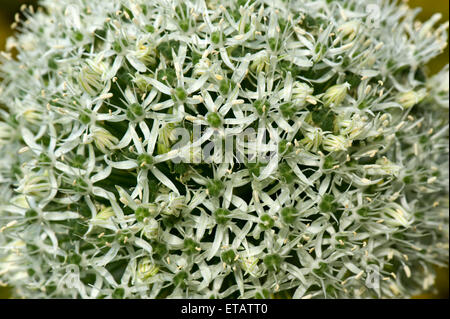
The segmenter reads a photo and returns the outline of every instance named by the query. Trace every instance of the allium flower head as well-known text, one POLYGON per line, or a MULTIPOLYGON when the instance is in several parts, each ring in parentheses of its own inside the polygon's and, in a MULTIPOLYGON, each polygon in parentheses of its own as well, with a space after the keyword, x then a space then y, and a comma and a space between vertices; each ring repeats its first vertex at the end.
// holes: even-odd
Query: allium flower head
POLYGON ((438 25, 438 15, 423 24, 416 21, 417 12, 396 1, 380 0, 305 1, 217 0, 121 0, 97 1, 41 0, 38 8, 24 6, 13 27, 17 32, 0 56, 0 284, 13 286, 15 296, 39 298, 250 298, 288 296, 295 298, 406 298, 433 286, 434 267, 448 264, 448 66, 432 77, 423 66, 446 48, 448 24, 438 25), (367 5, 380 11, 375 22, 367 5))

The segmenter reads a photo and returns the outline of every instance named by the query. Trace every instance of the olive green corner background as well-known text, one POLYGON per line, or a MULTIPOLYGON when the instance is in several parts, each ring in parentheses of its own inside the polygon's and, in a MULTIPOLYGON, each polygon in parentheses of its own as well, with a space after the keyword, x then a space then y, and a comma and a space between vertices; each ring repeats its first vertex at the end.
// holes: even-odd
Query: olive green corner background
MULTIPOLYGON (((11 33, 10 25, 13 21, 15 12, 17 12, 22 4, 31 4, 36 3, 36 1, 30 0, 0 0, 0 50, 4 47, 6 39, 11 33)), ((419 16, 420 19, 425 20, 432 16, 434 13, 439 12, 442 14, 442 21, 449 21, 449 4, 448 0, 410 0, 408 4, 412 7, 422 7, 422 11, 419 16)), ((415 299, 432 298, 449 298, 449 271, 447 267, 446 269, 438 269, 438 278, 436 286, 439 292, 439 295, 427 294, 416 296, 415 299)), ((441 69, 444 66, 449 63, 449 49, 448 45, 444 53, 430 62, 428 66, 431 73, 435 73, 441 69)), ((8 298, 9 294, 9 289, 0 287, 0 299, 8 298)))

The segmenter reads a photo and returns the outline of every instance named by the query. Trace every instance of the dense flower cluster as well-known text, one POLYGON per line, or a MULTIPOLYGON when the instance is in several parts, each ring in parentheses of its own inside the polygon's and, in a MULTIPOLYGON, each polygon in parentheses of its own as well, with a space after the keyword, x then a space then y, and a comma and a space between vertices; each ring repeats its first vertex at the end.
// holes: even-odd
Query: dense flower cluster
POLYGON ((25 297, 122 298, 267 298, 276 296, 300 298, 379 297, 406 297, 432 286, 434 279, 433 265, 444 265, 448 259, 448 124, 449 66, 431 78, 423 66, 443 50, 447 41, 447 25, 435 26, 439 15, 422 24, 414 19, 418 12, 394 1, 343 0, 339 1, 190 0, 178 1, 133 0, 42 0, 38 9, 24 6, 13 25, 19 32, 7 41, 7 52, 0 52, 0 281, 14 287, 14 294, 25 297), (202 161, 202 146, 212 141, 219 146, 231 137, 248 154, 256 150, 256 156, 239 162, 236 154, 225 155, 226 160, 202 161), (186 147, 176 148, 178 128, 189 132, 186 147), (238 138, 248 127, 257 130, 256 142, 238 138), (266 160, 269 142, 275 142, 277 155, 266 160))

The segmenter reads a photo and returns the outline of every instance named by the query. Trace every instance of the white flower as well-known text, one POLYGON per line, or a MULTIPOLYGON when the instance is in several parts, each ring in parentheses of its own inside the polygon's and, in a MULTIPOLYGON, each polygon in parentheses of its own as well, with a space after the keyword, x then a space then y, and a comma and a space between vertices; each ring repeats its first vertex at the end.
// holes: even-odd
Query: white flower
POLYGON ((346 136, 350 139, 354 139, 361 135, 365 130, 367 127, 367 122, 365 122, 357 113, 350 118, 340 117, 338 117, 337 122, 337 127, 338 125, 340 135, 346 136))
POLYGON ((154 276, 158 273, 159 269, 159 267, 153 263, 152 262, 150 258, 146 257, 139 261, 137 268, 137 276, 139 280, 143 281, 154 276))
POLYGON ((398 204, 394 203, 390 203, 384 207, 381 211, 382 217, 385 223, 389 224, 393 226, 399 226, 408 227, 413 221, 413 217, 410 212, 407 212, 403 207, 398 204))
POLYGON ((115 215, 114 210, 110 207, 102 206, 100 211, 96 214, 95 218, 98 219, 103 220, 107 220, 111 217, 115 215))
POLYGON ((448 25, 436 26, 437 16, 422 24, 414 22, 414 11, 396 2, 380 5, 377 26, 369 27, 365 0, 277 1, 168 1, 125 0, 87 1, 43 0, 39 11, 25 5, 12 27, 19 29, 0 56, 0 283, 13 287, 18 298, 255 298, 268 292, 296 298, 409 297, 418 287, 410 279, 426 287, 431 284, 432 266, 448 261, 448 128, 448 66, 432 78, 422 69, 446 46, 448 25), (401 267, 375 291, 364 283, 368 260, 382 266, 394 259, 401 267), (415 271, 415 265, 422 265, 423 271, 415 271))
POLYGON ((407 92, 401 93, 397 96, 397 102, 403 106, 405 108, 410 108, 422 101, 427 95, 426 89, 421 89, 417 91, 412 91, 412 90, 407 92))
POLYGON ((343 151, 347 150, 348 147, 351 146, 351 141, 340 135, 326 134, 323 139, 322 143, 323 147, 326 151, 332 152, 343 151))
POLYGON ((147 78, 148 77, 139 73, 136 73, 133 78, 133 81, 136 85, 141 91, 146 92, 150 90, 152 86, 148 83, 147 78))
POLYGON ((253 256, 251 257, 242 257, 241 260, 241 265, 244 271, 254 277, 256 277, 258 274, 260 270, 258 265, 259 259, 253 256))
POLYGON ((100 127, 94 127, 91 131, 90 135, 94 142, 97 148, 99 149, 105 154, 109 153, 118 143, 120 141, 108 131, 107 130, 100 127))
POLYGON ((316 152, 318 148, 322 142, 323 134, 321 129, 319 128, 312 128, 307 130, 304 134, 305 137, 301 140, 302 145, 306 148, 304 149, 310 150, 314 152, 316 152))
POLYGON ((11 204, 15 205, 19 207, 27 209, 31 207, 29 205, 28 203, 25 195, 18 195, 11 198, 11 204))
POLYGON ((371 165, 366 165, 365 169, 366 167, 367 174, 372 175, 391 175, 398 176, 399 173, 402 167, 390 161, 385 157, 378 159, 375 164, 371 165))
POLYGON ((269 57, 267 52, 266 51, 262 51, 255 54, 256 55, 252 57, 252 62, 250 65, 250 69, 255 71, 258 75, 261 71, 267 72, 268 69, 270 64, 269 61, 269 57))
POLYGON ((344 100, 347 95, 347 92, 350 87, 350 83, 344 82, 346 83, 335 85, 327 89, 322 99, 323 99, 324 104, 331 107, 335 107, 340 105, 344 100))
POLYGON ((34 107, 30 107, 25 109, 24 108, 22 115, 25 120, 31 124, 38 125, 41 123, 42 123, 44 116, 44 111, 41 109, 39 109, 34 107))
POLYGON ((164 195, 159 195, 156 199, 155 201, 159 203, 162 208, 161 214, 179 216, 180 212, 180 211, 186 207, 186 203, 185 202, 186 200, 185 196, 181 196, 172 192, 168 193, 170 194, 164 195))
POLYGON ((147 37, 143 37, 136 41, 135 48, 135 50, 131 51, 130 49, 128 56, 132 56, 137 58, 138 60, 147 65, 151 65, 155 63, 156 63, 156 54, 155 49, 151 43, 151 39, 147 39, 147 37))
POLYGON ((98 55, 95 60, 89 59, 86 60, 84 66, 82 67, 78 77, 80 85, 82 86, 84 90, 92 96, 94 96, 103 90, 105 86, 104 81, 106 80, 105 77, 109 67, 107 63, 103 59, 103 55, 98 55))
POLYGON ((170 147, 177 139, 175 127, 173 123, 167 123, 167 124, 163 126, 160 130, 158 138, 160 143, 164 145, 170 151, 170 147))
POLYGON ((338 29, 339 33, 342 37, 348 37, 347 39, 348 41, 352 41, 355 37, 356 36, 361 23, 360 20, 351 20, 340 25, 338 29))
POLYGON ((149 239, 156 239, 158 236, 160 232, 160 228, 158 222, 153 218, 147 220, 146 223, 143 229, 143 234, 149 239))
POLYGON ((31 51, 35 50, 37 45, 36 38, 34 37, 30 34, 25 34, 19 41, 19 43, 20 47, 24 49, 26 51, 31 51))
POLYGON ((17 187, 17 192, 22 193, 26 195, 35 196, 39 198, 43 198, 47 196, 50 192, 51 185, 48 173, 48 170, 40 173, 36 173, 30 172, 25 175, 20 182, 18 189, 17 187))
POLYGON ((202 76, 203 75, 211 71, 211 61, 206 57, 202 57, 194 67, 193 75, 196 77, 202 76))

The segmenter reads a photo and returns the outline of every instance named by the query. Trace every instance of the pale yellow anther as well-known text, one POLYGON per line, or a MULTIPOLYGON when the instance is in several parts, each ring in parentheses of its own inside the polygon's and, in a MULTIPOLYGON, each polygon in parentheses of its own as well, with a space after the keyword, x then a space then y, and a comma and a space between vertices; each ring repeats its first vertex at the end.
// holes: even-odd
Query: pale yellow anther
POLYGON ((403 268, 405 273, 408 279, 409 278, 411 277, 411 272, 410 268, 406 265, 404 265, 403 268))
POLYGON ((362 276, 364 273, 364 271, 362 271, 358 273, 355 277, 356 281, 357 280, 362 277, 362 276))
POLYGON ((377 50, 381 49, 384 45, 384 44, 385 43, 381 42, 379 43, 375 46, 375 50, 377 50))
POLYGON ((23 148, 19 149, 18 153, 21 154, 22 154, 30 150, 31 149, 27 146, 24 147, 21 147, 23 148))

